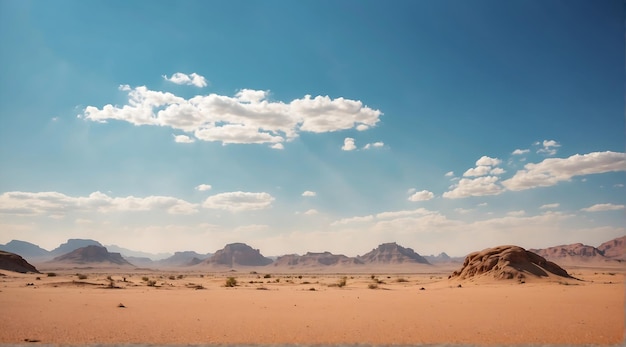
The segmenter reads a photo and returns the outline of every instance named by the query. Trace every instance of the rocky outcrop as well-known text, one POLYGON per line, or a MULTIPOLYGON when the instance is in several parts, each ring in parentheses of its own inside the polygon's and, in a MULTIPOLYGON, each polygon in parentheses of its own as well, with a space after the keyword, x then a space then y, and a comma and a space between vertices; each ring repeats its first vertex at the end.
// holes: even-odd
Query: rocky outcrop
POLYGON ((117 265, 134 266, 122 257, 120 253, 110 253, 105 247, 93 245, 90 246, 82 247, 63 255, 56 257, 51 262, 57 263, 80 264, 90 264, 97 263, 101 265, 113 264, 117 265))
POLYGON ((34 266, 29 263, 19 255, 11 252, 0 251, 0 269, 5 270, 22 273, 26 273, 30 272, 35 273, 40 273, 34 266))
POLYGON ((461 269, 455 272, 450 276, 451 278, 468 279, 479 276, 492 277, 496 279, 515 279, 522 280, 529 276, 542 278, 546 278, 552 275, 568 278, 571 278, 567 271, 556 264, 534 253, 517 246, 508 245, 485 249, 485 250, 469 254, 466 258, 461 269))
POLYGON ((598 248, 603 254, 606 258, 617 260, 626 260, 626 235, 618 238, 602 243, 598 248))
POLYGON ((272 260, 263 256, 258 249, 255 249, 243 243, 234 243, 226 245, 223 249, 217 251, 217 252, 200 264, 219 265, 231 267, 240 266, 264 266, 272 263, 272 260))
POLYGON ((403 264, 410 263, 429 264, 429 262, 423 257, 410 248, 405 248, 394 242, 392 243, 385 243, 380 245, 376 248, 362 256, 358 257, 364 264, 403 264))
POLYGON ((334 266, 357 265, 361 265, 364 263, 358 259, 345 256, 346 255, 338 255, 327 252, 322 252, 318 253, 314 252, 309 252, 303 255, 291 254, 278 257, 274 263, 274 266, 297 267, 321 267, 334 266))

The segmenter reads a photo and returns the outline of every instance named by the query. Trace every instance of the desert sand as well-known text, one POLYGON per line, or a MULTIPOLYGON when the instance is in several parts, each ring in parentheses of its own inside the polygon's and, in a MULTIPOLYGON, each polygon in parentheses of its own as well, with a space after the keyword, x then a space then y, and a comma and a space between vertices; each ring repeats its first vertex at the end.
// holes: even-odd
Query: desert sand
POLYGON ((624 342, 625 271, 623 264, 573 267, 565 267, 576 279, 514 280, 464 280, 448 277, 457 266, 432 266, 405 273, 378 272, 364 273, 281 273, 279 268, 244 269, 233 272, 183 272, 116 269, 78 269, 54 270, 55 276, 0 271, 5 276, 0 276, 0 344, 42 343, 47 344, 113 344, 130 343, 169 344, 445 344, 507 345, 512 344, 591 344, 618 345, 624 342), (225 287, 227 277, 234 277, 238 283, 235 287, 225 287), (338 285, 345 276, 345 286, 338 285))

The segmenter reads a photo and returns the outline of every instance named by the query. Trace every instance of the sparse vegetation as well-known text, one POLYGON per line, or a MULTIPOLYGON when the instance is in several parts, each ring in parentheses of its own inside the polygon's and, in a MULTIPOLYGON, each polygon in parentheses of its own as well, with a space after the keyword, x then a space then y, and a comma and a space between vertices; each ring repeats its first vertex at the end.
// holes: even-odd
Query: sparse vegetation
POLYGON ((183 279, 184 275, 180 274, 175 278, 179 279, 183 279))
POLYGON ((405 282, 408 282, 408 280, 402 277, 398 278, 397 277, 396 282, 402 283, 405 282))
POLYGON ((146 282, 150 280, 149 277, 145 276, 143 278, 142 276, 142 281, 146 282))
POLYGON ((156 281, 154 280, 147 280, 146 283, 147 281, 147 286, 151 286, 152 287, 156 286, 156 281))
POLYGON ((237 279, 236 281, 235 277, 228 277, 225 284, 226 287, 233 287, 237 286, 237 279))
POLYGON ((169 280, 174 280, 177 278, 173 275, 171 275, 167 278, 169 278, 169 280))
POLYGON ((272 277, 271 274, 266 274, 262 277, 265 278, 271 278, 272 277))
POLYGON ((49 277, 56 277, 57 275, 56 273, 52 272, 48 272, 47 275, 49 277))
POLYGON ((376 283, 370 283, 368 286, 369 289, 378 289, 378 284, 376 283))
POLYGON ((75 275, 79 278, 77 279, 84 280, 88 278, 88 276, 84 274, 83 274, 77 274, 75 275))
POLYGON ((343 277, 338 281, 337 286, 341 288, 345 286, 346 286, 347 282, 347 277, 343 276, 345 277, 343 277))

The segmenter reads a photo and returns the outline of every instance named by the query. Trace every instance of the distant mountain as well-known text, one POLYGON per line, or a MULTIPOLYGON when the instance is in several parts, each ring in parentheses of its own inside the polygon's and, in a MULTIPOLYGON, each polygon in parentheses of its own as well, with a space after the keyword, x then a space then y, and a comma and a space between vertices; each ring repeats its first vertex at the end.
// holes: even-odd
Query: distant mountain
POLYGON ((423 256, 429 263, 434 264, 456 263, 461 263, 463 262, 465 258, 463 257, 452 257, 448 256, 445 252, 443 252, 436 256, 434 255, 423 256))
POLYGON ((156 262, 149 258, 145 257, 139 257, 127 256, 129 257, 123 256, 126 260, 137 267, 144 268, 151 268, 155 267, 156 262))
POLYGON ((291 254, 278 257, 272 265, 279 267, 283 266, 288 267, 305 267, 328 266, 359 265, 364 264, 361 260, 343 255, 336 255, 329 252, 316 253, 312 252, 309 252, 304 255, 291 254))
POLYGON ((112 264, 130 266, 135 266, 122 257, 120 253, 110 253, 104 246, 90 245, 89 246, 78 248, 66 254, 54 258, 51 262, 60 263, 83 264, 94 263, 98 263, 101 265, 112 264))
POLYGON ((220 265, 232 267, 237 266, 263 266, 272 263, 272 260, 263 256, 258 249, 254 249, 243 243, 234 243, 226 245, 223 249, 218 251, 210 257, 202 262, 201 264, 220 265))
POLYGON ((626 235, 621 237, 605 242, 597 248, 602 252, 604 256, 611 259, 620 260, 626 260, 626 235))
POLYGON ((115 245, 106 245, 105 247, 111 252, 115 252, 119 253, 126 258, 132 257, 143 258, 148 258, 152 260, 160 260, 165 259, 173 255, 170 253, 159 253, 155 254, 146 252, 132 250, 115 245))
POLYGON ((157 262, 158 266, 168 267, 175 266, 185 266, 194 265, 199 263, 208 258, 212 254, 200 254, 193 251, 184 251, 182 252, 177 252, 169 258, 163 259, 157 262))
POLYGON ((601 261, 608 260, 604 256, 602 251, 595 247, 578 243, 573 244, 555 246, 542 249, 528 249, 532 252, 549 260, 562 262, 573 261, 601 261))
POLYGON ((103 247, 99 242, 94 240, 88 239, 68 239, 67 243, 62 244, 50 252, 52 256, 57 256, 65 254, 73 251, 80 248, 92 245, 103 247))
POLYGON ((392 243, 385 243, 380 245, 371 251, 358 258, 365 264, 403 264, 410 263, 431 264, 425 258, 421 256, 412 249, 403 247, 394 242, 392 243))
POLYGON ((4 245, 0 245, 0 250, 20 255, 22 257, 31 260, 45 259, 51 257, 50 252, 32 243, 23 241, 13 240, 4 245))
POLYGON ((0 251, 0 269, 5 270, 22 273, 29 273, 27 272, 40 273, 34 266, 29 263, 19 255, 14 253, 4 251, 0 251))

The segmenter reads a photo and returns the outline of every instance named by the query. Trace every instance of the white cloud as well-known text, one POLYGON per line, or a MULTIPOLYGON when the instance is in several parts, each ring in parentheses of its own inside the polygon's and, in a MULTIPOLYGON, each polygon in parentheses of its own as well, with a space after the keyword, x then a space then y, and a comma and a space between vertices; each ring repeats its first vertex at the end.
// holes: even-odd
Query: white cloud
POLYGON ((460 214, 467 214, 473 211, 472 209, 456 208, 455 207, 454 211, 460 214))
POLYGON ((355 142, 356 141, 352 138, 345 138, 344 141, 344 145, 340 148, 344 151, 351 151, 356 149, 355 142))
POLYGON ((373 215, 370 215, 366 216, 359 216, 341 219, 331 223, 331 226, 345 225, 346 224, 357 223, 370 222, 374 220, 374 216, 373 215))
POLYGON ((595 174, 618 171, 626 171, 626 153, 605 151, 607 152, 594 152, 582 155, 578 154, 565 158, 548 158, 539 163, 529 163, 525 165, 523 170, 517 171, 513 177, 502 182, 505 187, 510 190, 516 191, 540 187, 552 186, 563 181, 569 181, 572 177, 584 175, 595 174))
POLYGON ((486 175, 491 171, 491 167, 489 166, 476 166, 478 167, 468 169, 463 175, 465 177, 471 177, 482 176, 486 175))
POLYGON ((620 210, 624 210, 626 207, 625 205, 617 205, 609 203, 604 203, 606 204, 596 204, 592 206, 585 208, 581 209, 581 211, 592 212, 611 211, 620 210))
POLYGON ((207 191, 213 188, 211 187, 213 186, 206 184, 201 184, 195 187, 195 189, 199 191, 207 191))
POLYGON ((315 209, 310 209, 306 211, 303 213, 306 215, 317 215, 318 213, 319 212, 315 209))
POLYGON ((382 142, 376 142, 374 143, 370 143, 366 144, 363 148, 367 150, 367 149, 374 148, 380 148, 384 146, 384 143, 382 142))
POLYGON ((419 215, 425 215, 437 213, 423 208, 419 208, 414 210, 405 210, 386 212, 382 212, 375 215, 376 219, 392 219, 410 216, 419 215))
POLYGON ((151 196, 140 198, 132 196, 112 198, 105 194, 98 191, 84 197, 73 197, 57 192, 7 192, 0 195, 0 213, 22 215, 40 215, 45 214, 60 215, 76 211, 95 211, 104 213, 111 212, 122 212, 164 210, 171 214, 192 214, 197 212, 197 205, 177 198, 162 196, 151 196))
POLYGON ((538 152, 536 153, 542 153, 551 156, 555 155, 557 152, 557 148, 561 146, 559 143, 553 140, 545 140, 539 144, 543 147, 536 151, 538 152))
POLYGON ((420 191, 416 192, 408 198, 408 200, 413 202, 430 200, 434 198, 434 194, 432 192, 425 190, 420 191))
POLYGON ((492 175, 500 175, 506 172, 504 169, 497 167, 495 168, 493 168, 489 173, 492 175))
POLYGON ((523 210, 519 210, 517 211, 513 211, 507 212, 507 216, 510 216, 519 217, 523 216, 527 213, 523 210))
POLYGON ((284 145, 281 143, 276 143, 272 145, 271 144, 270 148, 279 150, 283 150, 284 149, 284 145))
POLYGON ((275 199, 270 194, 263 192, 259 193, 245 192, 238 191, 236 192, 230 192, 214 195, 207 198, 202 205, 204 208, 225 210, 234 212, 252 210, 258 210, 268 208, 275 199))
POLYGON ((485 176, 472 179, 463 178, 457 184, 452 186, 450 191, 443 193, 443 197, 452 199, 463 198, 473 196, 477 196, 496 195, 501 193, 503 189, 498 183, 499 178, 495 176, 485 176))
POLYGON ((552 203, 550 204, 545 204, 541 206, 540 205, 540 209, 554 209, 560 207, 560 204, 558 203, 552 203))
POLYGON ((517 149, 512 152, 512 155, 521 155, 529 153, 531 151, 528 149, 517 149))
POLYGON ((202 76, 195 73, 187 74, 178 72, 174 74, 169 78, 165 75, 161 76, 166 80, 176 84, 183 85, 193 85, 200 88, 208 86, 206 79, 202 76))
POLYGON ((415 192, 417 190, 414 188, 410 188, 407 190, 407 194, 411 194, 415 192))
POLYGON ((173 135, 176 143, 191 143, 195 142, 195 140, 186 135, 173 135))
POLYGON ((501 162, 501 160, 497 158, 492 158, 487 156, 483 156, 478 160, 476 162, 476 166, 496 166, 500 164, 501 162))
POLYGON ((304 197, 314 197, 316 196, 316 192, 310 191, 304 191, 301 195, 304 197))
POLYGON ((447 177, 454 177, 454 172, 452 171, 447 172, 444 176, 447 177))
POLYGON ((616 184, 612 187, 619 188, 623 188, 624 186, 624 184, 618 183, 620 184, 616 184))
POLYGON ((119 88, 129 94, 129 102, 122 106, 106 105, 102 108, 87 106, 80 118, 96 122, 106 122, 110 120, 118 120, 137 125, 165 126, 192 134, 199 140, 220 142, 224 144, 233 143, 247 144, 256 143, 270 143, 272 148, 281 149, 280 143, 294 139, 302 132, 320 133, 351 129, 364 130, 377 124, 382 112, 363 105, 360 101, 341 98, 332 99, 327 96, 317 96, 313 98, 309 95, 286 103, 268 100, 269 92, 261 90, 242 89, 233 97, 214 94, 200 95, 187 99, 168 92, 154 91, 142 86, 131 88, 125 84, 119 88))

